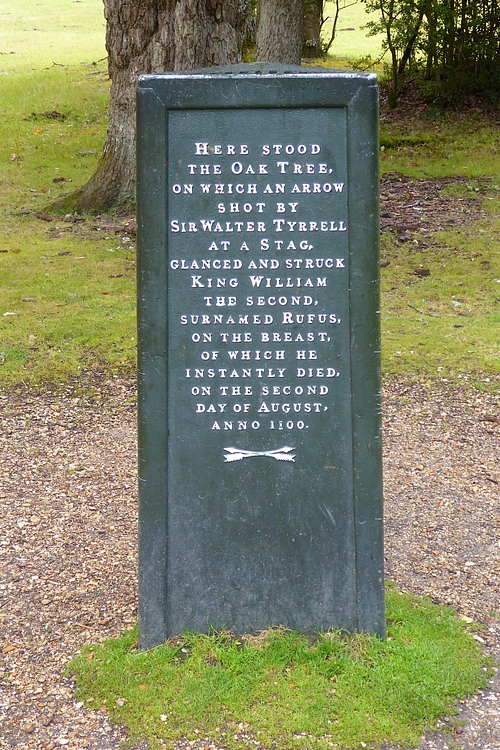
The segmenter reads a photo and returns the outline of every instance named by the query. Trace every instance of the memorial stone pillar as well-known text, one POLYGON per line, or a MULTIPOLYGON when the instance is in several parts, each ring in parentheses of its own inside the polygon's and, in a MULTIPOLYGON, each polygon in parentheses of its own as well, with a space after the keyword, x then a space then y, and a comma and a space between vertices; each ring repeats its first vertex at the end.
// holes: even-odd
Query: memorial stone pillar
POLYGON ((141 77, 138 89, 138 195, 139 465, 139 646, 149 648, 186 629, 205 631, 210 627, 225 627, 240 634, 280 625, 304 631, 339 628, 384 634, 379 312, 378 135, 377 88, 375 75, 270 65, 239 66, 141 77))

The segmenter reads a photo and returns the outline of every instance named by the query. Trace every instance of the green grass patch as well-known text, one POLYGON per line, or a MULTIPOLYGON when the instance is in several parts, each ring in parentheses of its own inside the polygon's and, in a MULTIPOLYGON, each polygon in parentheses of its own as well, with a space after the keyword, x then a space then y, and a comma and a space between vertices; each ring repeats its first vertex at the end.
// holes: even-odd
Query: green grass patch
POLYGON ((438 113, 431 110, 422 117, 383 120, 381 128, 381 172, 400 172, 414 179, 441 179, 458 175, 468 177, 466 185, 457 183, 443 188, 443 193, 461 202, 475 195, 482 198, 486 218, 466 226, 439 233, 427 250, 412 241, 403 244, 397 243, 394 235, 387 233, 382 237, 382 261, 389 264, 381 269, 383 373, 388 376, 399 375, 430 379, 440 378, 468 380, 481 388, 498 391, 500 299, 500 152, 498 138, 498 124, 489 117, 459 113, 438 113), (419 269, 427 269, 430 275, 418 276, 419 269))
POLYGON ((498 122, 492 117, 476 114, 450 113, 438 113, 431 109, 421 117, 383 119, 381 126, 381 172, 400 171, 411 178, 441 178, 459 175, 472 178, 491 177, 494 184, 500 185, 500 145, 498 137, 498 122))
MULTIPOLYGON (((11 74, 28 73, 49 67, 72 64, 89 63, 105 57, 106 53, 104 45, 105 31, 105 23, 102 0, 18 0, 14 3, 10 0, 0 0, 0 74, 5 77, 11 74)), ((6 81, 2 79, 2 109, 5 105, 3 98, 3 88, 6 81)))
POLYGON ((439 234, 439 246, 422 249, 412 242, 398 244, 392 234, 386 233, 382 239, 382 260, 387 264, 381 270, 382 312, 382 348, 383 370, 386 375, 409 375, 432 379, 436 377, 455 379, 463 375, 481 387, 493 386, 491 376, 498 372, 500 316, 500 259, 498 251, 500 236, 500 222, 483 221, 473 226, 439 234))
POLYGON ((320 633, 312 637, 278 628, 256 636, 237 637, 224 631, 207 635, 187 633, 149 652, 137 652, 137 633, 133 630, 100 646, 88 646, 69 665, 67 674, 76 676, 78 698, 94 709, 105 707, 114 721, 126 726, 133 740, 147 738, 155 748, 160 738, 170 746, 181 738, 191 740, 204 738, 234 750, 247 748, 253 738, 265 747, 296 748, 358 748, 361 742, 377 745, 384 742, 416 744, 422 732, 433 727, 440 716, 456 713, 455 702, 485 686, 490 668, 466 626, 452 610, 389 588, 387 598, 387 641, 372 636, 337 632, 320 633))
POLYGON ((413 146, 430 143, 433 137, 434 136, 426 134, 416 135, 387 135, 382 133, 380 136, 380 143, 381 151, 385 151, 387 149, 397 149, 403 147, 413 146))
POLYGON ((22 235, 12 235, 7 243, 9 251, 0 253, 0 373, 4 386, 20 382, 35 384, 49 379, 53 382, 61 381, 87 370, 130 370, 135 360, 135 266, 134 253, 122 248, 114 234, 93 240, 75 240, 64 236, 66 226, 61 222, 61 234, 48 237, 32 226, 35 220, 26 217, 23 233, 29 233, 29 241, 24 244, 22 235))
POLYGON ((0 58, 3 76, 0 123, 0 383, 4 386, 62 381, 86 370, 130 370, 135 363, 135 251, 124 247, 115 233, 82 232, 59 216, 49 223, 36 217, 52 199, 81 185, 93 174, 103 146, 109 98, 109 83, 104 58, 104 22, 100 0, 69 4, 60 0, 43 0, 35 5, 24 0, 14 5, 0 2, 0 17, 8 21, 0 35, 0 42, 6 54, 0 58))
POLYGON ((37 217, 47 203, 59 195, 84 183, 94 171, 104 138, 109 90, 105 69, 102 64, 41 69, 31 73, 24 71, 5 78, 0 126, 0 382, 5 386, 23 383, 57 382, 77 375, 84 370, 105 369, 130 369, 135 361, 135 254, 121 245, 120 238, 113 232, 80 232, 77 226, 57 216, 50 223, 37 217))
POLYGON ((85 370, 131 370, 135 362, 135 255, 133 247, 126 247, 114 231, 80 231, 78 225, 56 217, 49 222, 38 217, 50 200, 84 183, 94 171, 104 138, 109 90, 105 69, 102 64, 52 68, 7 77, 3 91, 5 108, 0 117, 0 381, 2 385, 53 383, 76 376, 85 370))
POLYGON ((18 231, 17 209, 27 208, 37 210, 64 191, 69 191, 84 183, 94 171, 102 149, 107 121, 107 108, 109 100, 109 84, 105 67, 89 65, 43 70, 29 74, 24 73, 7 78, 2 87, 2 109, 0 113, 0 194, 2 218, 1 232, 18 231))

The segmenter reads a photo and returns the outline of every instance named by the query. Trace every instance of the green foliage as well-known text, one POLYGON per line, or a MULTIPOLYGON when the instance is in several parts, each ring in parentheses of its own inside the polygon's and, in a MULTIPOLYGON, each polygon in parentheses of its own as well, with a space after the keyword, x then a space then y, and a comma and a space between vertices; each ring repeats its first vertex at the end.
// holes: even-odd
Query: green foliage
POLYGON ((496 0, 459 0, 455 4, 437 0, 364 0, 368 12, 378 14, 378 18, 368 21, 367 26, 370 34, 385 34, 383 46, 390 54, 391 86, 390 105, 395 106, 400 78, 408 68, 426 82, 427 95, 442 105, 454 104, 470 94, 487 95, 496 102, 500 93, 500 47, 498 40, 500 29, 500 20, 496 0))
POLYGON ((394 149, 402 147, 415 146, 426 144, 430 144, 433 140, 432 135, 424 134, 417 135, 405 134, 392 135, 380 134, 380 143, 381 151, 388 149, 394 149))
POLYGON ((247 748, 253 738, 264 746, 329 748, 337 745, 345 748, 358 747, 361 741, 377 744, 383 742, 416 743, 423 730, 432 727, 441 715, 454 712, 454 702, 484 686, 488 672, 479 647, 450 609, 435 606, 428 600, 400 594, 390 587, 387 594, 388 638, 385 642, 373 636, 330 632, 308 636, 283 629, 269 630, 257 636, 237 637, 225 631, 204 635, 187 633, 150 652, 137 652, 137 634, 134 630, 101 646, 89 646, 69 665, 68 673, 76 676, 78 698, 94 708, 105 706, 114 720, 127 726, 133 738, 163 739, 170 743, 182 739, 205 739, 230 748, 247 748))

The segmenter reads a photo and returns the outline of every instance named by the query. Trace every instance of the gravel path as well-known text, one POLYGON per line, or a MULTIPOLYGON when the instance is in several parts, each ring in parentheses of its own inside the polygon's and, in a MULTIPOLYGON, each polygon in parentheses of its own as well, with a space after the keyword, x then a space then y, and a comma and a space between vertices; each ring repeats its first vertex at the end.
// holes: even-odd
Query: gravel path
MULTIPOLYGON (((81 396, 70 386, 63 394, 30 395, 22 392, 0 393, 1 431, 0 499, 3 511, 0 523, 0 748, 118 749, 127 735, 109 722, 105 712, 91 712, 72 698, 72 684, 63 677, 64 666, 83 644, 119 634, 136 619, 136 482, 135 393, 132 385, 117 378, 101 384, 92 396, 81 396)), ((391 384, 386 387, 384 418, 387 577, 395 580, 400 588, 431 596, 436 601, 456 607, 462 615, 478 619, 487 626, 482 638, 484 648, 500 662, 500 562, 499 455, 500 413, 494 396, 463 390, 448 391, 445 382, 431 392, 422 385, 391 384)), ((500 680, 497 673, 489 691, 462 704, 463 731, 435 733, 422 739, 418 750, 457 748, 468 750, 500 749, 500 680)))

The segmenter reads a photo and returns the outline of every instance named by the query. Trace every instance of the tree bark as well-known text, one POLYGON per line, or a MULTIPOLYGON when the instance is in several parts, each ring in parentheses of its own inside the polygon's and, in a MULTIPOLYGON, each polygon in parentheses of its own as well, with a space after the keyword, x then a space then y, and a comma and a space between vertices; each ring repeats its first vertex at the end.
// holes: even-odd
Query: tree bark
POLYGON ((290 64, 300 64, 302 48, 303 0, 260 0, 257 27, 257 43, 256 60, 263 61, 290 64))
POLYGON ((323 50, 320 36, 323 5, 323 0, 304 0, 303 33, 302 57, 315 59, 323 57, 323 50))
POLYGON ((82 188, 52 204, 52 210, 83 212, 105 210, 113 206, 133 201, 135 196, 135 91, 138 78, 142 74, 234 63, 240 60, 249 0, 133 0, 104 0, 104 13, 106 20, 106 43, 111 89, 108 128, 102 156, 95 173, 82 188))

